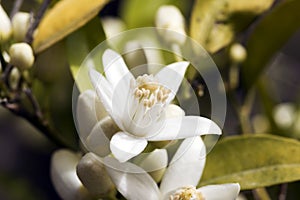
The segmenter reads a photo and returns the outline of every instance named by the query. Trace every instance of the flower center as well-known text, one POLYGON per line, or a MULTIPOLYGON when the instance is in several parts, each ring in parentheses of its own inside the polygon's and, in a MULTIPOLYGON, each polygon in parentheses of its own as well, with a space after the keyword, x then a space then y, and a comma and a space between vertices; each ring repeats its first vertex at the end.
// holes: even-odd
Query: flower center
POLYGON ((193 186, 186 186, 188 187, 183 187, 177 190, 176 190, 174 194, 170 195, 169 200, 205 200, 200 192, 196 190, 197 189, 193 186))
POLYGON ((138 102, 142 102, 144 106, 150 108, 154 105, 158 103, 165 103, 167 98, 168 98, 171 91, 155 81, 153 75, 146 75, 145 73, 145 75, 137 77, 136 82, 136 86, 134 92, 134 96, 140 101, 138 102))

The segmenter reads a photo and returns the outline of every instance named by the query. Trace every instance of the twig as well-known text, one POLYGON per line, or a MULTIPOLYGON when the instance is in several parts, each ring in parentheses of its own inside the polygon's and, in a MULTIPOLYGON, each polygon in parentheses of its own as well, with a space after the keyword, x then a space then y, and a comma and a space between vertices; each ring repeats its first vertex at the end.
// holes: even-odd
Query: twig
POLYGON ((280 192, 278 199, 279 200, 286 200, 287 194, 288 185, 289 184, 285 183, 281 185, 281 189, 280 192))
POLYGON ((253 195, 256 200, 271 200, 271 199, 265 188, 259 188, 252 190, 253 191, 253 195))
POLYGON ((35 114, 39 119, 40 120, 44 119, 43 118, 43 115, 39 105, 35 97, 32 93, 31 89, 27 88, 23 90, 25 91, 24 92, 28 98, 32 105, 35 112, 35 114))
POLYGON ((1 81, 2 81, 6 84, 9 89, 11 89, 9 80, 10 74, 13 69, 13 66, 11 64, 7 64, 5 67, 3 74, 1 76, 1 81))
POLYGON ((34 19, 33 21, 30 25, 27 34, 26 32, 25 42, 28 42, 26 43, 31 44, 33 40, 33 34, 35 30, 38 26, 49 5, 51 2, 51 0, 44 0, 40 8, 35 16, 34 15, 34 19))
POLYGON ((12 19, 15 14, 19 11, 21 6, 22 6, 23 0, 15 0, 13 7, 13 9, 11 11, 10 15, 10 19, 12 19))
POLYGON ((22 107, 20 103, 18 102, 10 102, 6 99, 2 99, 0 102, 1 105, 6 108, 14 114, 19 116, 25 119, 29 122, 35 127, 39 130, 48 138, 53 142, 59 146, 62 147, 70 148, 71 149, 75 149, 69 145, 62 140, 56 130, 53 129, 46 120, 39 118, 36 114, 32 114, 22 107))

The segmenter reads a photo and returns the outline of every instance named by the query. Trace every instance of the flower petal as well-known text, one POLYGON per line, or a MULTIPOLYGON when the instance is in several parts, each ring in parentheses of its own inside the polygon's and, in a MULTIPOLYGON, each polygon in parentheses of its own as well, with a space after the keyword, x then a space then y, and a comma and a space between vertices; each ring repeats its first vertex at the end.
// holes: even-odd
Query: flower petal
POLYGON ((167 88, 171 90, 171 92, 167 100, 165 101, 169 102, 173 100, 176 94, 184 76, 186 70, 189 64, 189 62, 183 61, 182 62, 178 62, 168 65, 161 70, 155 75, 155 80, 156 78, 158 82, 167 88))
POLYGON ((200 137, 195 137, 193 138, 189 138, 184 140, 176 152, 170 163, 170 164, 166 171, 161 183, 160 187, 162 194, 166 194, 171 191, 175 190, 181 187, 192 185, 193 186, 197 185, 201 177, 204 168, 205 162, 206 151, 204 143, 200 137))
POLYGON ((88 150, 95 153, 99 156, 103 157, 109 154, 110 152, 110 140, 113 135, 114 134, 119 131, 118 127, 115 124, 112 119, 108 116, 107 116, 96 124, 93 128, 90 134, 85 141, 86 147, 88 150))
POLYGON ((90 69, 89 74, 92 83, 96 91, 96 92, 104 106, 107 111, 107 112, 111 113, 112 109, 112 87, 102 75, 95 70, 94 69, 90 69))
POLYGON ((131 163, 119 163, 116 159, 109 157, 104 158, 104 162, 106 166, 107 171, 118 190, 126 199, 135 200, 141 200, 139 199, 147 200, 160 199, 160 192, 156 184, 149 174, 147 173, 141 168, 131 163))
POLYGON ((169 104, 166 108, 166 118, 182 117, 185 116, 185 113, 183 109, 180 109, 182 108, 174 104, 169 104))
POLYGON ((81 158, 77 154, 71 151, 65 149, 61 149, 54 152, 51 159, 51 164, 50 168, 51 178, 54 187, 61 198, 66 200, 77 199, 88 199, 92 198, 91 196, 82 183, 79 179, 76 173, 76 166, 81 158))
POLYGON ((112 138, 110 144, 110 148, 114 156, 121 162, 125 162, 130 159, 137 155, 143 151, 147 145, 147 140, 143 138, 137 138, 129 135, 123 132, 117 132, 112 138))
POLYGON ((186 116, 182 117, 172 118, 166 119, 164 126, 157 135, 151 136, 153 137, 148 138, 149 141, 160 141, 167 140, 182 139, 190 137, 198 136, 208 134, 214 134, 221 135, 222 133, 221 129, 218 126, 218 125, 211 120, 210 119, 198 116, 186 116))
POLYGON ((90 69, 89 76, 90 74, 91 81, 96 91, 96 92, 100 99, 106 110, 114 120, 119 127, 122 128, 124 128, 123 127, 120 116, 117 111, 122 110, 119 108, 119 104, 113 104, 112 95, 113 90, 112 87, 105 78, 104 76, 99 73, 95 70, 94 69, 90 69))
POLYGON ((226 200, 234 200, 238 196, 240 189, 240 185, 236 183, 233 183, 229 184, 211 185, 210 185, 202 187, 196 190, 199 191, 203 195, 204 199, 215 200, 223 199, 226 200))
POLYGON ((131 73, 128 69, 121 55, 114 51, 110 49, 107 49, 104 53, 102 57, 104 67, 104 71, 107 79, 111 84, 114 87, 118 84, 121 79, 126 78, 127 82, 128 80, 128 86, 129 84, 131 79, 134 79, 133 75, 131 73))
POLYGON ((86 138, 90 133, 92 129, 97 122, 99 120, 106 116, 107 114, 102 104, 99 100, 96 94, 93 90, 88 90, 84 92, 78 97, 78 99, 76 111, 76 124, 78 129, 79 135, 80 133, 81 138, 85 140, 86 138))

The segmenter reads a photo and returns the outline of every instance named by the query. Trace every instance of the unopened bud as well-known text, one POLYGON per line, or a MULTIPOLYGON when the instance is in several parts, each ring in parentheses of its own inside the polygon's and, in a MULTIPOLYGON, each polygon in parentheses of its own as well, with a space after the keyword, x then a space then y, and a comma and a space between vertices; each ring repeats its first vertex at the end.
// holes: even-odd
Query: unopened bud
POLYGON ((168 164, 168 158, 167 151, 164 149, 157 149, 147 155, 147 157, 141 161, 140 166, 141 167, 152 176, 153 179, 157 182, 161 181, 168 164))
POLYGON ((18 84, 21 76, 21 74, 18 69, 14 67, 10 73, 9 79, 9 83, 12 89, 17 89, 18 84))
MULTIPOLYGON (((138 41, 129 41, 131 42, 127 42, 124 48, 124 50, 126 53, 124 55, 124 59, 129 68, 133 68, 139 66, 144 66, 147 64, 147 60, 145 52, 141 45, 138 41)), ((147 68, 145 67, 141 67, 141 74, 145 74, 147 70, 147 68)))
POLYGON ((276 105, 273 111, 274 121, 276 122, 279 127, 284 128, 286 129, 291 127, 296 117, 296 109, 294 104, 290 103, 282 103, 277 105, 276 105))
POLYGON ((90 193, 97 197, 102 197, 109 196, 115 192, 115 188, 106 170, 104 165, 98 156, 92 153, 88 153, 84 155, 80 161, 77 166, 77 172, 78 176, 84 185, 88 190, 90 193))
POLYGON ((31 18, 30 14, 25 12, 17 12, 12 19, 13 35, 15 40, 18 41, 22 41, 24 40, 29 27, 30 22, 30 18, 31 18))
POLYGON ((10 20, 6 13, 0 4, 0 44, 8 40, 10 37, 12 33, 12 29, 10 20))
POLYGON ((32 49, 27 43, 16 43, 12 45, 9 50, 10 60, 11 58, 10 63, 15 66, 21 71, 28 69, 33 65, 34 61, 34 57, 32 49))
POLYGON ((230 57, 233 62, 237 63, 241 63, 245 61, 247 56, 247 52, 245 48, 240 44, 237 43, 233 44, 230 48, 230 57))
POLYGON ((51 177, 54 187, 61 198, 67 200, 71 200, 75 199, 80 200, 87 200, 92 198, 84 186, 83 186, 76 173, 76 166, 80 159, 80 156, 68 150, 57 150, 53 155, 51 161, 51 177))
POLYGON ((185 25, 185 20, 182 14, 178 8, 174 6, 170 5, 164 5, 166 6, 161 6, 158 10, 156 14, 156 19, 155 24, 156 22, 156 27, 159 28, 159 33, 167 42, 174 43, 181 45, 185 42, 186 38, 185 25))
POLYGON ((110 116, 108 116, 98 122, 93 128, 90 134, 84 142, 85 145, 88 150, 95 153, 99 156, 103 157, 108 155, 110 152, 110 140, 114 134, 118 132, 120 130, 110 116))

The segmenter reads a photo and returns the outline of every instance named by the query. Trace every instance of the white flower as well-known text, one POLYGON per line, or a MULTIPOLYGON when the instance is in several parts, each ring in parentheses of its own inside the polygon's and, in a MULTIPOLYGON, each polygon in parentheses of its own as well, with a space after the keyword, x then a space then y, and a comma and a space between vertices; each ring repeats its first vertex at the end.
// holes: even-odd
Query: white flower
POLYGON ((211 185, 198 188, 195 187, 198 183, 201 177, 205 163, 205 156, 206 154, 205 147, 200 137, 196 137, 194 138, 189 138, 184 140, 172 159, 161 181, 160 187, 158 187, 156 183, 148 173, 141 168, 131 163, 121 163, 111 157, 106 157, 104 160, 108 172, 120 193, 126 198, 130 200, 137 200, 141 199, 146 200, 205 200, 234 200, 238 195, 240 188, 239 184, 233 183, 229 184, 211 185))
MULTIPOLYGON (((120 55, 111 50, 106 50, 103 55, 103 63, 106 78, 91 68, 90 74, 91 80, 99 97, 107 111, 121 130, 113 136, 110 142, 110 148, 113 154, 120 162, 124 162, 137 155, 143 151, 149 141, 159 141, 181 139, 207 134, 221 134, 220 128, 212 120, 198 116, 169 116, 167 112, 170 106, 170 102, 173 100, 182 80, 189 62, 179 62, 173 63, 165 67, 154 75, 145 75, 135 78, 129 71, 124 61, 120 55)), ((178 106, 172 105, 172 111, 176 106, 177 110, 181 110, 178 106)))

